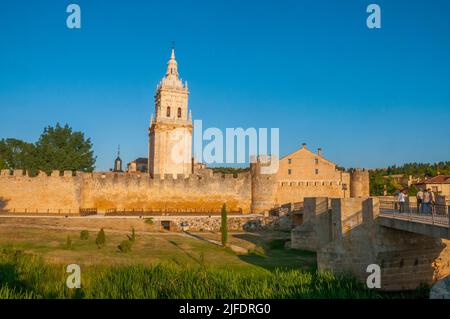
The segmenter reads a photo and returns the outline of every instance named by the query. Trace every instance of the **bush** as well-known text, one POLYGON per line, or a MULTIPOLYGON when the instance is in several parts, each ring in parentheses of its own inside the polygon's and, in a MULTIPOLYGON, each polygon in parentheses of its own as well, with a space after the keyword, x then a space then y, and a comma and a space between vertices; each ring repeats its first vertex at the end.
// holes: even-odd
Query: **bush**
POLYGON ((131 251, 131 248, 133 244, 133 241, 129 240, 123 240, 119 246, 118 244, 118 248, 121 252, 125 253, 131 251))
POLYGON ((89 232, 86 230, 82 230, 80 233, 80 239, 83 240, 87 240, 89 237, 89 232))
POLYGON ((68 235, 66 241, 66 249, 72 250, 71 249, 73 248, 72 243, 72 239, 71 241, 70 235, 68 235))
POLYGON ((226 247, 228 235, 227 218, 227 213, 226 204, 223 204, 221 212, 221 237, 222 245, 226 247))
POLYGON ((129 235, 127 235, 129 240, 130 241, 134 242, 136 239, 135 231, 134 227, 132 227, 132 231, 131 236, 129 235))
POLYGON ((153 218, 146 218, 145 221, 146 224, 153 225, 154 223, 154 222, 153 218))
POLYGON ((101 228, 101 229, 97 235, 96 240, 96 245, 99 247, 97 248, 101 248, 105 245, 106 239, 105 233, 103 228, 101 228))

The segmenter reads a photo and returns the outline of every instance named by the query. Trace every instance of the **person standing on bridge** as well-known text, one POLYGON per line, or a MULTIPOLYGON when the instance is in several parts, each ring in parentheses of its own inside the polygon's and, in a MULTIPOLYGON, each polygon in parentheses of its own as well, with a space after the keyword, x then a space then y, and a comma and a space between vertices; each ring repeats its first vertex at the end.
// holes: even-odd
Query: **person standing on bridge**
POLYGON ((428 189, 424 191, 423 196, 423 200, 422 204, 423 208, 423 213, 428 214, 430 213, 431 204, 432 200, 432 196, 431 191, 430 193, 428 189))
POLYGON ((419 213, 423 213, 423 209, 422 205, 423 201, 423 194, 424 194, 422 190, 420 188, 416 195, 417 203, 417 212, 419 213))
POLYGON ((398 195, 398 199, 400 206, 400 213, 405 213, 407 210, 407 205, 406 198, 407 200, 406 190, 401 190, 398 195))
POLYGON ((435 195, 431 188, 429 188, 428 191, 430 193, 431 201, 431 209, 432 213, 435 213, 435 203, 436 205, 435 199, 435 195))

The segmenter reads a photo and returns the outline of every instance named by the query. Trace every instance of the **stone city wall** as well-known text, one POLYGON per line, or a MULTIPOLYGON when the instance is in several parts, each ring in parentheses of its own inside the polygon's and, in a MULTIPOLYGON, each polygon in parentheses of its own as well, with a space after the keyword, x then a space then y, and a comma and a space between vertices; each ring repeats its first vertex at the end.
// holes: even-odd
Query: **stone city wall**
POLYGON ((152 179, 146 174, 108 173, 78 173, 74 177, 71 172, 65 172, 62 177, 56 170, 50 177, 44 174, 34 177, 25 176, 22 171, 15 171, 13 175, 9 175, 9 171, 2 171, 0 178, 0 210, 12 212, 43 213, 78 213, 80 208, 96 208, 100 213, 111 209, 124 210, 156 210, 177 211, 181 210, 192 211, 198 209, 216 211, 220 211, 222 204, 226 203, 229 211, 241 211, 246 214, 250 211, 251 191, 250 178, 249 174, 239 174, 238 176, 217 174, 203 175, 192 175, 186 178, 183 174, 175 178, 171 175, 152 179))

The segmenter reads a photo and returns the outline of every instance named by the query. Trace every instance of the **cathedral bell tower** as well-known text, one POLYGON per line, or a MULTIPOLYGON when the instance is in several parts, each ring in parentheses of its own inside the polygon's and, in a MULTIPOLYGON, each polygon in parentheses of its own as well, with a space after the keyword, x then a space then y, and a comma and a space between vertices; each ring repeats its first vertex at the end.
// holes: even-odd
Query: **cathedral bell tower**
POLYGON ((188 109, 188 96, 189 94, 187 82, 183 83, 179 77, 177 61, 175 59, 175 52, 172 48, 171 56, 167 64, 167 69, 165 75, 157 86, 154 98, 155 110, 150 119, 149 136, 149 173, 153 176, 168 174, 177 175, 177 174, 190 175, 192 172, 192 128, 193 128, 191 115, 188 109))

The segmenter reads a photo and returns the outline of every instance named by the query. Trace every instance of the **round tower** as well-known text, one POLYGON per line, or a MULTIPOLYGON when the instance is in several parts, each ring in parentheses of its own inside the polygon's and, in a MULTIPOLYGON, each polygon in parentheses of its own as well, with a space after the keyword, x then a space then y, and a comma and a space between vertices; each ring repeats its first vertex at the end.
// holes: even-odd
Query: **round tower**
POLYGON ((277 185, 276 174, 270 170, 271 162, 270 158, 258 156, 256 160, 252 160, 250 165, 251 179, 251 213, 260 213, 266 211, 268 211, 274 207, 277 185))
POLYGON ((367 170, 363 169, 355 169, 350 172, 350 197, 354 198, 359 197, 369 197, 370 195, 369 180, 369 173, 367 170))

